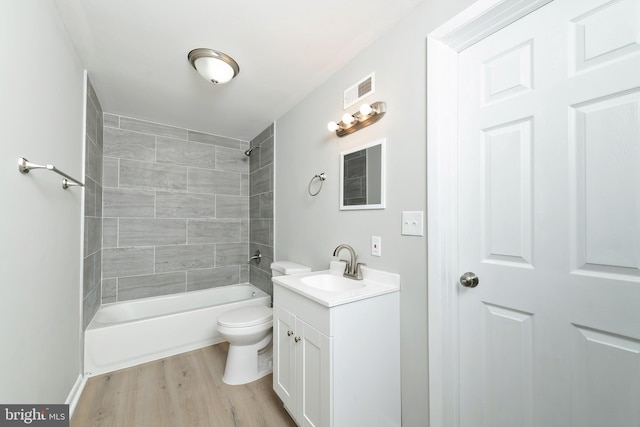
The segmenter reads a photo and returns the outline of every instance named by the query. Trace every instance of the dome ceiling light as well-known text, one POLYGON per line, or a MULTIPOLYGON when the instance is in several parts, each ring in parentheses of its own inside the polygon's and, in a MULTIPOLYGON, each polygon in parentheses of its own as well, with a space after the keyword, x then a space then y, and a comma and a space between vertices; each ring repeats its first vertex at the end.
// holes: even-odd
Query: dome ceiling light
POLYGON ((236 61, 226 54, 212 49, 204 48, 199 48, 193 50, 188 53, 188 60, 197 72, 204 78, 214 84, 223 84, 228 82, 236 76, 239 72, 239 67, 236 61))

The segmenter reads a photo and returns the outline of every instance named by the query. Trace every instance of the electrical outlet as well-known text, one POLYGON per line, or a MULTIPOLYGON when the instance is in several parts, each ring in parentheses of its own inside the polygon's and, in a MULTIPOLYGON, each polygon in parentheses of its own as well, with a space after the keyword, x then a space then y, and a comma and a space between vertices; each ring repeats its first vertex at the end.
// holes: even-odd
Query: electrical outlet
POLYGON ((371 239, 371 255, 374 256, 381 256, 381 237, 377 236, 372 236, 371 239))

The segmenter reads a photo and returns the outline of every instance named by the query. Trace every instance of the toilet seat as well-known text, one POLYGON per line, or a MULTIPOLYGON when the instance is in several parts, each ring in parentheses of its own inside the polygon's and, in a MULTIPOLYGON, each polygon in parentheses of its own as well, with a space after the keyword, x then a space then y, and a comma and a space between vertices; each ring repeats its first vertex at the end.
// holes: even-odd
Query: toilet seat
POLYGON ((272 322, 272 308, 261 306, 252 306, 244 307, 228 311, 218 316, 218 325, 228 328, 245 328, 272 322))

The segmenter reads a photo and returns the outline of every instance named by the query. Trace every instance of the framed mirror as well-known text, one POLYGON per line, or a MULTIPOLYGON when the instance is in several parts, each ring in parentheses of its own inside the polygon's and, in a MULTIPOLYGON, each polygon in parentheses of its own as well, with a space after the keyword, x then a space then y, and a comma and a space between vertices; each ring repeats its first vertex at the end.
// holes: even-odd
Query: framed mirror
POLYGON ((373 142, 341 153, 340 158, 340 210, 375 209, 385 209, 385 174, 386 152, 386 139, 381 139, 373 142))

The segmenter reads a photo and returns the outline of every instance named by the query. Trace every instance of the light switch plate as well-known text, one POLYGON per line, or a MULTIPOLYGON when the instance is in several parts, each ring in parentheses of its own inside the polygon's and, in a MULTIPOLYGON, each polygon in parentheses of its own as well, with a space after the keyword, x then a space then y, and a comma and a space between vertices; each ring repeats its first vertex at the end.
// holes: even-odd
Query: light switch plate
POLYGON ((402 211, 402 224, 401 233, 402 235, 423 236, 424 234, 423 215, 423 211, 402 211))

